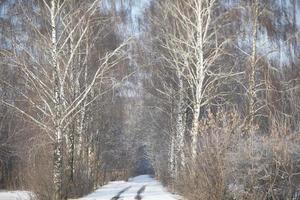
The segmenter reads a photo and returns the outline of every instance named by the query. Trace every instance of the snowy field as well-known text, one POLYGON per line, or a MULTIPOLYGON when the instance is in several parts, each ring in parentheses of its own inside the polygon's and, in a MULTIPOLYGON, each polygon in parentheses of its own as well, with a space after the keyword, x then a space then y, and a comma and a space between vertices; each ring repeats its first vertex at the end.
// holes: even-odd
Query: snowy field
POLYGON ((0 191, 0 200, 30 200, 30 196, 29 192, 19 191, 10 192, 4 191, 0 191))
POLYGON ((166 190, 159 182, 147 175, 141 175, 143 176, 138 176, 129 180, 128 182, 122 181, 111 182, 97 190, 93 193, 79 200, 177 200, 182 199, 178 196, 174 195, 166 191, 166 190))

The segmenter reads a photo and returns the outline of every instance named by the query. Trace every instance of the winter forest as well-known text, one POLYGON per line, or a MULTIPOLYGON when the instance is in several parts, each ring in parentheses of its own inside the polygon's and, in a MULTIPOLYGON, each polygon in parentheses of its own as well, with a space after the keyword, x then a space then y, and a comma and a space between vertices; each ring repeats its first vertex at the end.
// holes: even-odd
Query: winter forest
POLYGON ((90 194, 85 200, 148 200, 295 200, 300 198, 300 0, 0 0, 0 200, 57 200, 78 199, 90 194), (99 196, 106 191, 107 197, 99 196), (18 193, 18 197, 9 196, 18 193))

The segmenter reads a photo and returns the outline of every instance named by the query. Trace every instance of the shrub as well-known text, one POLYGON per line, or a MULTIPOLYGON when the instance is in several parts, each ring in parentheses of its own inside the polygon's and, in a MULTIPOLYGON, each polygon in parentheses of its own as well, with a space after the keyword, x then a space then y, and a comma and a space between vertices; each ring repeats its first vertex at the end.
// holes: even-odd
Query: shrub
POLYGON ((270 128, 270 134, 262 134, 257 128, 253 128, 247 135, 243 135, 241 127, 243 123, 235 112, 231 113, 221 112, 214 115, 211 112, 208 117, 200 121, 198 155, 194 160, 190 159, 187 163, 181 178, 181 182, 177 183, 179 189, 188 199, 195 200, 204 200, 209 199, 213 200, 230 199, 246 200, 261 199, 299 199, 298 189, 300 182, 300 138, 299 134, 291 132, 277 125, 270 128))

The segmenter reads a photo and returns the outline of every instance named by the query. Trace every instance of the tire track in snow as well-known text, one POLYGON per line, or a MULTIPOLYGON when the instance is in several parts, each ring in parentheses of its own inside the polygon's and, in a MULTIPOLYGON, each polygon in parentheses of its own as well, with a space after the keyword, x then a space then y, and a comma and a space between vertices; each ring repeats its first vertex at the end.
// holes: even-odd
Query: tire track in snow
POLYGON ((132 187, 130 186, 129 186, 125 188, 119 192, 117 192, 119 193, 110 200, 116 200, 120 199, 120 196, 129 189, 132 187))
POLYGON ((148 175, 142 175, 132 178, 130 178, 127 182, 123 181, 111 182, 101 187, 89 195, 79 199, 82 200, 178 200, 183 198, 172 194, 167 191, 160 182, 148 175))
POLYGON ((137 200, 142 200, 142 198, 141 194, 145 191, 146 185, 142 186, 137 192, 137 194, 135 198, 137 200))

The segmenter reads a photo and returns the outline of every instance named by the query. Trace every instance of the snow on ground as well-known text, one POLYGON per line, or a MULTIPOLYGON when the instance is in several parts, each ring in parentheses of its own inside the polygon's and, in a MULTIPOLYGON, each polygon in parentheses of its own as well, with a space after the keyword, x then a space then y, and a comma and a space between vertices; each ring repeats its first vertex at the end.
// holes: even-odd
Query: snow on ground
POLYGON ((80 199, 81 200, 117 200, 118 198, 113 198, 119 195, 119 200, 131 200, 138 199, 137 195, 139 191, 140 193, 141 200, 176 200, 180 199, 180 197, 167 192, 159 182, 152 178, 148 175, 142 175, 131 179, 127 182, 122 181, 112 182, 104 186, 97 190, 93 193, 85 197, 80 199))
MULTIPOLYGON (((132 178, 127 182, 123 181, 119 181, 111 182, 87 196, 78 200, 136 200, 134 199, 141 200, 177 200, 182 199, 178 196, 174 195, 166 191, 166 190, 159 182, 152 178, 148 175, 143 175, 132 178), (137 194, 140 193, 140 195, 137 194)), ((23 191, 14 191, 10 192, 6 191, 0 191, 0 200, 30 200, 30 193, 23 191)))
POLYGON ((30 200, 30 194, 29 192, 21 191, 14 191, 10 192, 4 191, 0 191, 0 200, 30 200))
POLYGON ((97 199, 102 200, 109 200, 114 196, 121 190, 127 187, 129 187, 128 186, 127 182, 123 181, 117 181, 115 182, 111 182, 108 184, 102 187, 91 194, 85 197, 80 199, 81 200, 93 200, 97 199))

